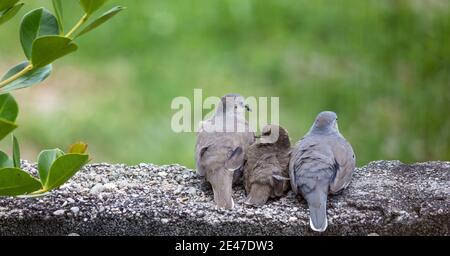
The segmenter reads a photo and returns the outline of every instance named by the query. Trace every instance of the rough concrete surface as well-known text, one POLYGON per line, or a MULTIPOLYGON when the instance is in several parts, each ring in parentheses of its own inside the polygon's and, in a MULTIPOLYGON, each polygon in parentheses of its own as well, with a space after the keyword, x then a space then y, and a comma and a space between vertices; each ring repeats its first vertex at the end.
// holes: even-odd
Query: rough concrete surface
MULTIPOLYGON (((46 197, 29 199, 5 198, 0 199, 0 235, 161 235, 165 236, 180 235, 320 235, 310 230, 307 206, 302 198, 293 196, 291 192, 284 198, 272 200, 262 208, 252 208, 244 205, 245 192, 242 187, 234 187, 235 210, 219 210, 213 205, 212 192, 204 187, 202 180, 196 177, 195 172, 177 165, 161 166, 146 164, 130 167, 122 165, 94 164, 86 167, 64 186, 46 197)), ((323 235, 449 235, 450 209, 450 162, 433 162, 409 165, 396 161, 378 161, 357 169, 351 186, 340 195, 331 197, 328 203, 329 229, 323 235)), ((24 168, 36 174, 35 166, 24 162, 24 168)))

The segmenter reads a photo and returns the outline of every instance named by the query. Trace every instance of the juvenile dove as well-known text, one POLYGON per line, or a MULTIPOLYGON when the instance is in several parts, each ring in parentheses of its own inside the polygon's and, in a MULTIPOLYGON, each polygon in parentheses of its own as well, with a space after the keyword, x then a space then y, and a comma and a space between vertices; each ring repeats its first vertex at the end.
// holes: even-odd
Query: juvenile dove
POLYGON ((261 137, 255 143, 249 147, 247 155, 247 161, 244 170, 244 182, 247 196, 246 204, 257 206, 264 205, 269 198, 274 198, 282 196, 290 187, 289 178, 289 165, 291 145, 288 133, 284 128, 274 125, 268 125, 263 128, 261 137))

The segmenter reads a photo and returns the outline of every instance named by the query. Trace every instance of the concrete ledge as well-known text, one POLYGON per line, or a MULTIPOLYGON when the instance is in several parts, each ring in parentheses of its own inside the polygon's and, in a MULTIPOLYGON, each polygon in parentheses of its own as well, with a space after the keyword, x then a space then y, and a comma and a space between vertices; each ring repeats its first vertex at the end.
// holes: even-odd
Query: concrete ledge
MULTIPOLYGON (((0 199, 0 235, 65 235, 74 234, 83 235, 201 235, 318 235, 309 229, 307 205, 303 199, 294 197, 291 193, 279 200, 274 200, 262 208, 250 208, 243 205, 245 194, 242 187, 235 187, 234 197, 237 207, 232 211, 217 210, 212 201, 212 192, 203 189, 201 180, 196 177, 193 171, 177 165, 160 167, 144 164, 132 167, 121 165, 95 164, 84 168, 71 182, 44 198, 28 199, 16 199, 6 198, 0 199)), ((341 195, 330 198, 328 207, 329 228, 324 235, 449 235, 450 211, 450 162, 433 162, 409 165, 396 161, 377 161, 357 170, 350 188, 341 195)), ((36 173, 33 165, 24 162, 24 168, 36 173)))

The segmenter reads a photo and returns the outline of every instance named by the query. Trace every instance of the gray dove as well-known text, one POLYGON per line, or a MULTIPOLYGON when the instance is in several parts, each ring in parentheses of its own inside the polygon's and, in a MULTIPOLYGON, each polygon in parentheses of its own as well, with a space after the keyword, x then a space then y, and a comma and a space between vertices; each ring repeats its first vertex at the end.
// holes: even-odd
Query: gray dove
POLYGON ((243 170, 247 149, 255 140, 254 135, 245 119, 245 111, 250 110, 248 106, 244 104, 244 98, 236 94, 230 94, 223 97, 220 102, 213 117, 201 123, 199 129, 197 136, 196 153, 195 157, 196 161, 197 173, 206 179, 211 185, 213 190, 215 203, 220 208, 230 209, 234 207, 234 202, 232 198, 232 185, 242 181, 243 170))
POLYGON ((289 165, 291 145, 288 133, 284 128, 274 125, 268 125, 263 128, 261 136, 254 144, 249 147, 247 154, 247 161, 244 168, 244 182, 247 195, 246 205, 260 206, 265 204, 269 198, 274 198, 282 196, 290 188, 289 177, 289 165))
POLYGON ((298 143, 293 150, 289 167, 292 189, 297 194, 301 194, 307 200, 310 212, 310 226, 315 231, 322 232, 326 230, 328 223, 326 213, 326 207, 328 194, 336 194, 342 191, 350 184, 353 172, 355 168, 355 156, 352 147, 340 133, 338 127, 338 120, 337 115, 333 112, 322 112, 317 117, 314 124, 308 134, 301 140, 298 143))

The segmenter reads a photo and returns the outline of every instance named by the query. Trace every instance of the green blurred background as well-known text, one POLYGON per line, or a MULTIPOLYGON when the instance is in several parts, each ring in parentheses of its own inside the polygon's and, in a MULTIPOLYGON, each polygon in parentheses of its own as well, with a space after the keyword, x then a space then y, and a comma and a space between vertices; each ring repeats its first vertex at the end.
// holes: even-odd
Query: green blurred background
MULTIPOLYGON (((149 162, 159 164, 178 163, 194 168, 193 154, 195 133, 175 134, 170 128, 173 111, 170 107, 171 101, 178 96, 193 98, 193 88, 204 88, 204 97, 236 92, 246 96, 280 96, 281 122, 289 131, 294 142, 307 132, 317 113, 323 110, 334 110, 339 114, 341 132, 351 141, 357 154, 359 166, 376 159, 397 159, 407 162, 431 160, 450 160, 450 3, 445 0, 424 1, 376 0, 371 1, 243 0, 172 0, 143 0, 123 1, 114 0, 107 5, 120 4, 129 8, 107 25, 79 40, 80 51, 55 63, 53 75, 42 85, 14 93, 21 106, 18 134, 25 159, 34 160, 41 149, 59 147, 65 149, 70 143, 80 140, 88 142, 95 162, 129 163, 149 162)), ((0 69, 2 73, 23 59, 18 34, 20 18, 0 27, 0 69)), ((65 0, 68 26, 72 26, 81 14, 75 0, 65 0)), ((20 15, 41 4, 51 8, 50 1, 29 0, 20 15)), ((3 142, 2 148, 10 144, 3 142)))

